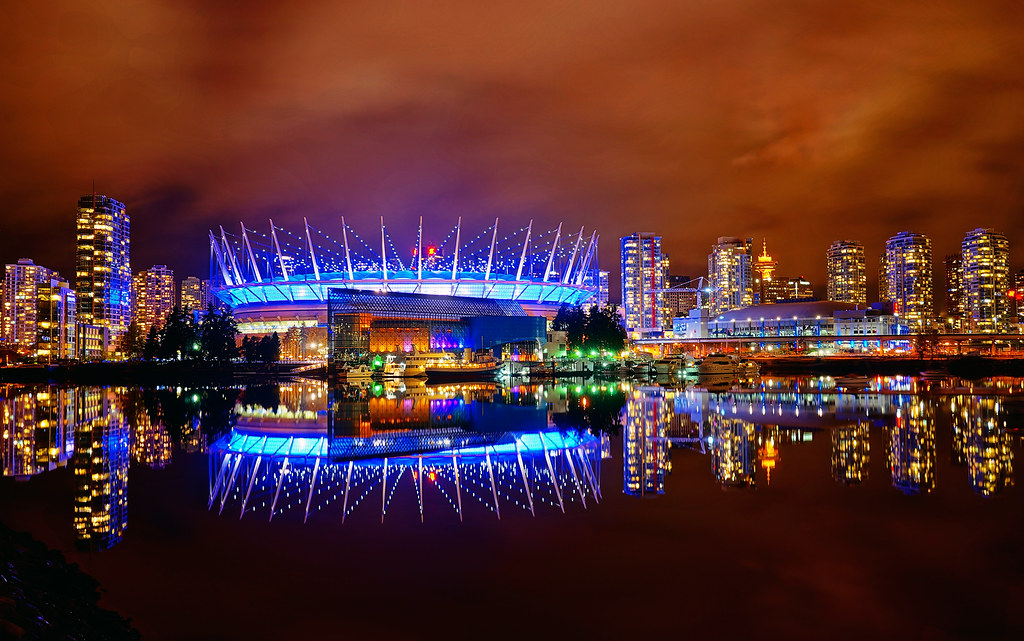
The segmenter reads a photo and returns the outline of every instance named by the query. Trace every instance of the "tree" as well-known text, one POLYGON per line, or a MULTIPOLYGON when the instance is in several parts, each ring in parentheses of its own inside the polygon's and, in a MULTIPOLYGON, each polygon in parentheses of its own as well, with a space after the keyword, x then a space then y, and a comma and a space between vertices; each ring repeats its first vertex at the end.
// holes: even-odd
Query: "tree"
POLYGON ((615 305, 609 304, 602 307, 592 306, 586 316, 584 331, 583 350, 604 350, 617 353, 624 349, 626 341, 626 333, 620 322, 620 318, 615 305))
POLYGON ((555 319, 552 322, 552 329, 556 331, 565 331, 567 335, 567 349, 571 351, 583 348, 584 337, 586 322, 586 314, 583 309, 577 306, 571 306, 564 304, 560 307, 555 319))
POLYGON ((203 359, 216 361, 221 363, 233 360, 238 357, 238 348, 236 340, 237 331, 237 325, 231 312, 226 310, 217 310, 211 305, 199 326, 199 342, 203 359))
POLYGON ((200 356, 200 345, 198 331, 191 313, 177 305, 168 316, 160 333, 158 356, 165 359, 194 359, 200 356))
POLYGON ((160 351, 160 338, 156 326, 150 326, 148 334, 145 340, 142 358, 148 361, 155 359, 160 351))
POLYGON ((137 321, 132 321, 128 326, 126 332, 121 336, 119 348, 121 353, 129 360, 138 360, 143 354, 145 344, 142 332, 142 328, 137 321))

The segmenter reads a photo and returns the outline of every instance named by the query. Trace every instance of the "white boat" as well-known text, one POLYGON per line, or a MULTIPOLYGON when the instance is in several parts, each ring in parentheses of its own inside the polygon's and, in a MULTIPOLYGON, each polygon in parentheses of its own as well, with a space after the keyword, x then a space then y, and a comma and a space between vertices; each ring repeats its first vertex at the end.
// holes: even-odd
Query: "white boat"
POLYGON ((694 376, 698 374, 697 364, 691 356, 685 355, 661 358, 654 362, 654 366, 655 372, 659 375, 666 375, 679 377, 694 376))
POLYGON ((356 367, 350 367, 339 372, 339 378, 349 381, 360 381, 371 380, 374 371, 368 365, 362 364, 356 367))
POLYGON ((389 379, 402 378, 413 378, 425 376, 424 366, 415 362, 409 363, 412 356, 408 357, 403 361, 399 361, 396 356, 388 354, 386 358, 385 362, 382 368, 382 376, 389 379))
POLYGON ((703 376, 716 375, 753 376, 759 374, 759 366, 754 362, 745 360, 735 355, 730 354, 714 353, 707 356, 700 361, 697 366, 699 375, 703 376))

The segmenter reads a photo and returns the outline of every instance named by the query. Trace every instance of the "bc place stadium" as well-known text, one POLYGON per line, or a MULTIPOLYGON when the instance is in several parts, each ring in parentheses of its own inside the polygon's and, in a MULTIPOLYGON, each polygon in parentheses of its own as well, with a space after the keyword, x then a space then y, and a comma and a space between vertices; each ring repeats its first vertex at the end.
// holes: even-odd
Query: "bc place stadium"
POLYGON ((540 232, 532 221, 519 229, 503 230, 497 221, 483 230, 467 229, 460 220, 442 235, 424 228, 422 220, 403 237, 394 238, 381 219, 380 228, 364 238, 342 218, 339 232, 329 235, 305 221, 302 228, 289 231, 270 222, 267 234, 240 225, 239 234, 210 231, 212 294, 232 309, 240 334, 294 333, 298 327, 308 342, 336 355, 377 352, 482 349, 528 352, 543 343, 546 323, 563 304, 576 306, 596 299, 598 233, 582 228, 566 233, 562 225, 540 232))

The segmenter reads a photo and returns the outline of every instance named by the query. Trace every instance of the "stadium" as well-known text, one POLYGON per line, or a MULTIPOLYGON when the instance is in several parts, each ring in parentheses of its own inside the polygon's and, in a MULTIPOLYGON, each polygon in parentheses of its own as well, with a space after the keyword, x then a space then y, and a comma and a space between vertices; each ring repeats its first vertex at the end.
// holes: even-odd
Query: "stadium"
MULTIPOLYGON (((394 239, 381 218, 380 228, 365 240, 342 217, 340 232, 331 236, 307 223, 297 234, 271 223, 267 235, 241 225, 238 234, 210 232, 212 292, 232 309, 241 334, 285 333, 296 328, 325 328, 329 326, 328 305, 334 291, 380 295, 381 304, 366 303, 372 316, 374 309, 386 310, 387 319, 457 320, 451 309, 480 308, 484 316, 553 316, 562 304, 579 305, 596 296, 598 233, 583 229, 566 233, 561 225, 540 233, 532 222, 514 231, 501 229, 498 221, 480 231, 464 228, 461 220, 438 241, 434 232, 424 229, 422 217, 406 238, 394 239), (402 312, 407 304, 419 311, 402 312)), ((409 348, 408 338, 393 346, 409 348)), ((444 347, 470 347, 447 342, 444 347)), ((371 351, 388 351, 383 346, 371 351)), ((475 344, 476 348, 494 346, 475 344)))

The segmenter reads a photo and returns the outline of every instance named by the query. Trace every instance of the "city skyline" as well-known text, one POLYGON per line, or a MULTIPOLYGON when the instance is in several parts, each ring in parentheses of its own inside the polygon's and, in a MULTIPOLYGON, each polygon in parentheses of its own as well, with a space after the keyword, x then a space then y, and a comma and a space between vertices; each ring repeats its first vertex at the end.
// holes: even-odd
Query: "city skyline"
POLYGON ((65 274, 72 271, 69 203, 95 186, 125 203, 132 214, 137 264, 166 264, 177 273, 205 276, 205 233, 220 222, 256 224, 269 218, 294 228, 305 218, 326 229, 343 214, 362 228, 383 214, 392 226, 411 225, 420 214, 442 222, 499 216, 513 224, 540 217, 601 228, 606 257, 618 238, 639 228, 658 229, 679 273, 698 273, 707 248, 720 234, 769 239, 775 257, 822 289, 826 276, 818 254, 839 237, 860 240, 874 265, 886 237, 906 228, 932 237, 936 257, 953 252, 965 232, 978 225, 1002 230, 1013 248, 1024 243, 1021 141, 1024 131, 1017 107, 1024 94, 1019 78, 1024 14, 963 3, 833 3, 794 10, 774 0, 704 6, 655 0, 617 5, 564 2, 554 18, 538 8, 463 6, 439 13, 409 2, 383 2, 357 10, 318 5, 296 13, 269 6, 250 9, 240 18, 225 10, 134 5, 115 12, 85 3, 10 8, 8 20, 17 27, 5 50, 3 157, 9 170, 0 179, 6 205, 0 253, 6 263, 26 255, 65 274), (521 36, 539 23, 551 25, 534 38, 521 36), (103 47, 81 48, 80 41, 98 37, 103 47), (609 48, 632 55, 606 57, 609 48))

